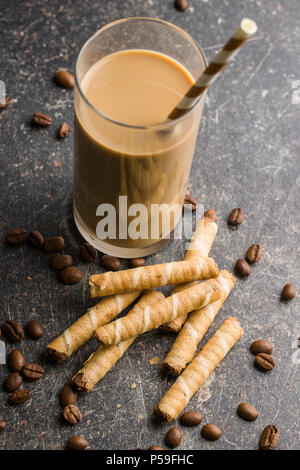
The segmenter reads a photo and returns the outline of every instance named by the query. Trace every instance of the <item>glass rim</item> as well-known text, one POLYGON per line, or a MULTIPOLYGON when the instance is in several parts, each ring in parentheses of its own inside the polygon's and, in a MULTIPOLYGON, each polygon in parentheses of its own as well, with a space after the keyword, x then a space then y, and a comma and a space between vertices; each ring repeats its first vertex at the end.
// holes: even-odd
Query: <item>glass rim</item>
POLYGON ((193 39, 191 35, 176 25, 167 21, 158 18, 148 17, 144 17, 131 17, 118 19, 108 23, 98 30, 84 42, 76 58, 75 65, 75 80, 76 86, 81 96, 88 106, 102 118, 116 125, 128 128, 140 130, 164 129, 174 125, 180 122, 190 115, 193 110, 204 100, 207 90, 206 90, 185 114, 173 120, 160 123, 148 126, 137 126, 124 123, 125 122, 118 121, 110 117, 106 114, 102 112, 92 104, 86 96, 81 87, 78 76, 78 66, 81 55, 88 44, 100 33, 111 26, 124 22, 131 22, 139 20, 158 23, 176 30, 190 41, 196 48, 202 57, 205 68, 208 65, 206 57, 202 49, 196 40, 193 39))

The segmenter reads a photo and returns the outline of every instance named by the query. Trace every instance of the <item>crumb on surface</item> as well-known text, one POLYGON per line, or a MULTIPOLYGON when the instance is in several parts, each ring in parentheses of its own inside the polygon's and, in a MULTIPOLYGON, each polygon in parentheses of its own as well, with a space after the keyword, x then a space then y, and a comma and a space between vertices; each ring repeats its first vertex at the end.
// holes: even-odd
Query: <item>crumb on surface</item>
POLYGON ((116 408, 120 409, 118 408, 121 408, 121 405, 119 404, 117 404, 116 407, 116 408))
POLYGON ((155 365, 160 363, 160 358, 157 356, 154 357, 149 360, 149 362, 151 365, 155 365))
POLYGON ((136 387, 136 383, 134 383, 131 385, 131 389, 135 389, 136 387))

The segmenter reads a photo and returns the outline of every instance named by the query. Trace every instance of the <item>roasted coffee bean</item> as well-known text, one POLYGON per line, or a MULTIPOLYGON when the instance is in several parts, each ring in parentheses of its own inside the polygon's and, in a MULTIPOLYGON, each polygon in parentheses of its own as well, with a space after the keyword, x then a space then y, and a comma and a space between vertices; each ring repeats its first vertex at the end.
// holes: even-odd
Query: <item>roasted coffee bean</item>
POLYGON ((65 70, 59 70, 55 73, 54 78, 54 80, 56 84, 64 88, 70 89, 74 87, 75 81, 74 76, 70 73, 65 70))
POLYGON ((43 327, 37 320, 30 320, 26 325, 25 327, 27 335, 32 339, 35 340, 37 340, 43 337, 44 332, 43 327))
POLYGON ((213 441, 219 439, 222 433, 221 429, 217 426, 213 424, 206 424, 202 429, 201 433, 203 438, 207 439, 205 440, 213 441))
POLYGON ((264 429, 261 435, 260 442, 260 449, 263 450, 274 450, 276 447, 279 441, 280 436, 279 429, 274 425, 269 425, 264 428, 264 429))
POLYGON ((133 258, 135 259, 130 259, 129 264, 130 268, 135 268, 145 266, 146 262, 144 258, 133 258))
POLYGON ((80 250, 81 255, 84 260, 91 263, 95 261, 98 257, 98 252, 95 247, 87 243, 83 243, 85 244, 81 245, 80 250))
POLYGON ((248 262, 252 263, 256 263, 261 259, 262 255, 262 247, 258 244, 252 244, 248 249, 246 257, 248 262))
POLYGON ((24 377, 29 380, 37 380, 41 378, 44 374, 44 370, 43 367, 38 364, 30 363, 28 363, 23 367, 22 372, 23 377, 24 377))
POLYGON ((41 248, 44 242, 44 238, 42 234, 39 231, 33 230, 29 233, 29 241, 34 247, 41 248))
POLYGON ((58 132, 58 136, 62 139, 68 137, 71 131, 71 127, 65 122, 64 123, 63 122, 59 128, 58 132))
POLYGON ((181 442, 183 434, 181 430, 178 428, 176 427, 172 427, 168 432, 165 438, 165 442, 168 447, 171 448, 175 448, 179 446, 181 442))
POLYGON ((240 208, 236 208, 231 211, 231 212, 228 219, 228 223, 233 226, 237 226, 241 224, 243 220, 244 215, 243 214, 243 210, 240 208))
POLYGON ((16 321, 12 320, 7 320, 5 324, 3 324, 2 329, 3 332, 6 337, 12 342, 20 342, 24 337, 24 331, 21 325, 19 325, 16 321))
POLYGON ((186 412, 181 415, 180 419, 180 423, 185 426, 195 426, 199 425, 202 421, 203 417, 202 417, 201 413, 200 413, 196 411, 189 411, 191 412, 186 412))
POLYGON ((69 285, 73 285, 81 281, 82 279, 82 273, 80 269, 76 267, 71 266, 65 268, 59 272, 58 277, 59 281, 65 284, 69 285))
POLYGON ((262 353, 272 354, 273 346, 271 343, 265 340, 260 339, 253 342, 250 347, 250 351, 256 356, 257 354, 262 353))
POLYGON ((188 5, 188 4, 187 0, 175 0, 174 5, 177 10, 181 11, 185 11, 187 9, 188 5))
POLYGON ((8 392, 14 392, 20 388, 23 382, 23 380, 19 372, 13 372, 4 380, 3 385, 4 390, 5 390, 8 392))
POLYGON ((57 254, 50 260, 49 265, 52 270, 59 271, 67 267, 68 267, 72 266, 73 262, 73 260, 72 256, 65 254, 57 254))
POLYGON ((269 354, 263 353, 258 353, 260 354, 256 355, 255 361, 258 366, 262 369, 266 371, 268 371, 272 370, 275 366, 275 361, 273 357, 269 354))
POLYGON ((115 257, 108 255, 103 255, 100 263, 101 265, 104 269, 113 271, 117 271, 121 269, 121 263, 119 259, 115 257))
POLYGON ((238 407, 237 409, 237 413, 239 417, 246 421, 254 421, 256 420, 258 416, 258 412, 255 407, 251 405, 252 404, 246 402, 242 402, 238 407))
POLYGON ((54 236, 56 237, 53 237, 46 239, 43 245, 43 250, 48 253, 53 253, 61 251, 65 248, 65 242, 63 238, 59 236, 54 236))
POLYGON ((32 121, 36 126, 45 127, 51 126, 52 122, 52 118, 49 116, 43 113, 39 112, 35 112, 32 117, 32 121))
POLYGON ((159 446, 151 446, 147 449, 150 450, 163 450, 165 449, 159 446))
POLYGON ((72 436, 67 442, 67 448, 70 450, 84 450, 88 446, 88 442, 81 436, 72 436))
POLYGON ((17 405, 22 404, 28 400, 29 400, 30 396, 30 391, 26 389, 25 390, 21 390, 17 391, 10 395, 9 400, 10 403, 13 404, 17 405))
POLYGON ((68 421, 71 424, 76 424, 81 421, 82 417, 82 415, 80 411, 77 407, 77 406, 73 404, 68 404, 63 410, 63 416, 67 422, 68 421))
POLYGON ((0 421, 0 432, 3 432, 5 430, 6 426, 6 425, 5 421, 1 420, 0 421))
POLYGON ((21 372, 21 371, 23 367, 26 363, 25 359, 21 351, 14 349, 13 348, 8 355, 7 361, 9 369, 13 372, 21 372))
POLYGON ((76 403, 78 395, 77 392, 75 392, 71 386, 67 384, 66 383, 60 392, 59 400, 60 404, 61 407, 64 408, 68 405, 76 403))
POLYGON ((204 212, 204 216, 209 218, 215 222, 216 222, 217 216, 216 218, 216 213, 214 209, 208 209, 208 210, 204 212))
POLYGON ((243 277, 249 276, 251 273, 251 269, 249 265, 246 261, 242 259, 238 259, 235 265, 235 271, 238 276, 243 277))
POLYGON ((11 244, 19 244, 24 243, 27 239, 27 237, 28 235, 26 230, 22 228, 17 228, 9 231, 6 235, 6 241, 11 244))
POLYGON ((189 189, 188 191, 187 189, 184 200, 184 205, 191 206, 192 211, 198 210, 197 209, 199 202, 198 200, 191 196, 189 189))
POLYGON ((296 289, 294 285, 289 283, 290 284, 286 284, 283 289, 281 295, 281 300, 288 301, 293 299, 296 295, 296 289))
POLYGON ((0 109, 4 109, 10 105, 13 101, 11 97, 6 96, 4 100, 4 102, 0 101, 0 109))

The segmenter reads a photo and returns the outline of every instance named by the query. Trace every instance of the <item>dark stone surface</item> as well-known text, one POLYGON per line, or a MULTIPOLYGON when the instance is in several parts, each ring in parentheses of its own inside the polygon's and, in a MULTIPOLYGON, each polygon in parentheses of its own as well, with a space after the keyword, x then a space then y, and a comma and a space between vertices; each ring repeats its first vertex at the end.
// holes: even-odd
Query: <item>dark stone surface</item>
MULTIPOLYGON (((83 1, 1 0, 1 38, 0 79, 5 81, 8 95, 17 100, 1 114, 0 166, 1 186, 0 224, 3 243, 1 247, 1 322, 10 317, 24 324, 31 318, 40 320, 45 328, 45 336, 37 342, 27 339, 19 345, 29 362, 39 361, 47 370, 42 380, 28 385, 32 393, 31 401, 15 409, 7 404, 7 395, 1 391, 0 418, 7 420, 7 429, 0 437, 0 448, 5 449, 61 449, 72 434, 83 434, 93 449, 132 449, 162 444, 168 427, 152 425, 151 411, 168 387, 170 382, 160 376, 159 365, 149 365, 152 356, 163 358, 172 342, 171 337, 150 333, 138 339, 126 354, 90 394, 80 397, 79 406, 83 415, 83 421, 74 428, 62 423, 57 392, 96 347, 93 340, 61 366, 50 365, 42 356, 44 346, 92 305, 87 288, 88 275, 99 270, 98 264, 91 267, 83 263, 79 256, 80 237, 74 228, 72 217, 72 178, 73 156, 72 137, 62 141, 57 140, 56 133, 61 122, 73 123, 72 91, 60 89, 52 81, 53 73, 60 67, 71 69, 80 46, 96 30, 109 21, 126 16, 156 16, 178 24, 200 42, 210 60, 244 15, 256 19, 259 31, 210 90, 203 117, 190 180, 191 191, 207 208, 214 207, 218 216, 219 231, 211 253, 221 267, 232 269, 237 258, 244 256, 249 245, 256 242, 262 244, 264 251, 262 260, 254 266, 250 278, 240 281, 205 337, 204 343, 229 314, 238 316, 245 330, 245 335, 217 369, 207 385, 191 400, 188 409, 199 409, 207 422, 217 423, 223 430, 222 439, 212 443, 202 440, 199 428, 185 429, 180 449, 257 449, 260 432, 270 422, 280 428, 280 449, 299 449, 299 358, 296 354, 299 334, 299 297, 287 304, 279 301, 281 289, 289 281, 299 286, 299 200, 300 104, 293 104, 293 82, 300 79, 299 41, 300 37, 299 0, 270 1, 189 0, 190 8, 181 14, 174 9, 172 0, 83 1), (66 253, 70 253, 84 272, 84 280, 76 286, 62 286, 47 266, 49 255, 27 246, 9 247, 4 242, 5 233, 14 226, 39 229, 45 236, 61 234, 66 238, 66 253), (276 368, 266 375, 253 367, 253 357, 248 349, 252 341, 262 337, 274 343, 276 368), (237 404, 248 400, 260 411, 259 418, 253 423, 242 422, 236 415, 237 404), (54 123, 50 129, 34 129, 28 124, 34 111, 50 113, 54 123), (232 207, 243 207, 246 219, 237 231, 230 230, 225 222, 232 207)), ((148 263, 181 259, 184 251, 183 242, 175 241, 167 248, 148 259, 148 263)), ((6 365, 0 367, 1 382, 7 374, 6 365)))

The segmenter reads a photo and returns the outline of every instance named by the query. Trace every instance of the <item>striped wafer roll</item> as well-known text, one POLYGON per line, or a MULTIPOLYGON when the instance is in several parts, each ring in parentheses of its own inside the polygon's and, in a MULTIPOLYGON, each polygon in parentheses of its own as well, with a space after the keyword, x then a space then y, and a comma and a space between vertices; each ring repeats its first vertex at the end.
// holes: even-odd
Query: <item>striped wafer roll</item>
MULTIPOLYGON (((218 227, 216 223, 208 217, 204 217, 203 219, 199 220, 192 238, 187 251, 186 251, 184 259, 186 261, 199 258, 200 257, 206 258, 208 256, 216 235, 218 227)), ((167 325, 162 325, 161 329, 167 332, 178 332, 181 328, 185 321, 187 317, 187 313, 178 316, 172 321, 166 324, 167 325)), ((173 292, 178 292, 190 286, 190 282, 186 284, 178 285, 173 289, 173 292)))
POLYGON ((249 19, 243 19, 240 26, 224 46, 222 50, 218 53, 202 74, 196 81, 179 103, 168 116, 167 120, 173 120, 185 114, 195 103, 203 93, 216 79, 220 72, 238 52, 240 48, 250 37, 256 33, 257 29, 256 23, 249 19))
POLYGON ((136 291, 120 295, 116 295, 104 298, 94 306, 90 308, 87 312, 68 328, 59 336, 46 346, 46 354, 60 363, 69 357, 92 337, 95 330, 99 327, 111 321, 119 314, 139 296, 142 293, 136 291))
POLYGON ((218 275, 218 268, 215 262, 212 258, 198 258, 195 260, 174 262, 149 266, 145 266, 121 271, 114 272, 110 271, 105 273, 90 276, 89 281, 90 292, 92 297, 103 296, 123 293, 135 290, 144 290, 160 286, 175 284, 180 284, 196 280, 213 278, 218 275))
POLYGON ((162 363, 163 370, 167 373, 175 376, 179 375, 186 366, 193 358, 200 342, 216 316, 220 310, 225 300, 235 285, 236 279, 229 271, 221 270, 217 278, 210 280, 223 291, 224 295, 222 298, 200 309, 198 309, 191 313, 175 340, 169 352, 162 363))
POLYGON ((106 345, 115 344, 133 337, 140 335, 169 321, 184 312, 189 312, 214 301, 220 298, 223 294, 220 289, 214 286, 210 280, 195 285, 189 288, 172 295, 165 299, 156 303, 155 305, 149 306, 142 310, 128 315, 97 329, 94 336, 101 342, 106 345))
POLYGON ((154 410, 154 414, 160 421, 169 422, 177 418, 192 397, 239 339, 244 332, 238 321, 235 317, 228 317, 221 326, 200 351, 190 364, 178 378, 166 393, 154 410))
MULTIPOLYGON (((74 385, 77 390, 87 392, 91 390, 106 374, 122 356, 136 338, 134 337, 122 342, 117 345, 107 346, 101 345, 89 358, 84 364, 81 370, 76 373, 72 380, 74 385)), ((137 312, 145 307, 163 299, 164 295, 160 291, 150 290, 143 295, 129 313, 137 312)))

